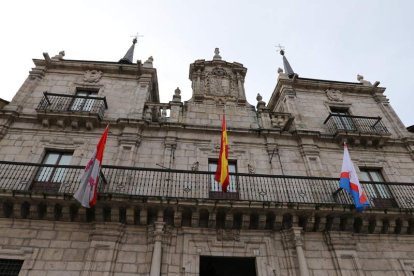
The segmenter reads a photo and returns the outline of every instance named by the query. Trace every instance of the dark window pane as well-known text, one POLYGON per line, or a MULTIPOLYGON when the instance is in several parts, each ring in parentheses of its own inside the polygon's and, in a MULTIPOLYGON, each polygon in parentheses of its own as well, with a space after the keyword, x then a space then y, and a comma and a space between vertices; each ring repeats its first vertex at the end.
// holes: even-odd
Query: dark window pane
POLYGON ((18 276, 19 273, 23 264, 23 260, 2 259, 0 259, 0 260, 0 275, 5 276, 18 276))

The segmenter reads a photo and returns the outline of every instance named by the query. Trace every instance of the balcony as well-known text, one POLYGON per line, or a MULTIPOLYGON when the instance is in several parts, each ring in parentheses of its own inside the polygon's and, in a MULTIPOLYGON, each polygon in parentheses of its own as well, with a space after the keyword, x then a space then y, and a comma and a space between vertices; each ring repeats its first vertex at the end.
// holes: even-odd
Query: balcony
POLYGON ((329 133, 342 143, 345 139, 349 143, 369 145, 382 146, 391 134, 390 133, 382 121, 382 117, 374 117, 356 116, 330 113, 324 122, 327 127, 329 133))
POLYGON ((84 124, 89 129, 103 119, 105 110, 108 106, 105 97, 83 96, 79 96, 44 92, 41 101, 36 109, 39 118, 46 127, 53 122, 63 127, 68 124, 75 128, 80 127, 80 124, 84 124))
MULTIPOLYGON (((337 192, 339 185, 339 180, 335 178, 322 178, 314 177, 246 174, 238 173, 230 175, 233 180, 231 196, 220 197, 216 194, 221 193, 214 182, 212 172, 199 172, 179 170, 170 170, 128 167, 103 166, 100 187, 100 195, 105 197, 134 198, 154 198, 208 200, 217 200, 254 202, 292 206, 308 205, 319 206, 352 206, 352 198, 344 191, 337 192)), ((84 168, 80 166, 58 166, 0 161, 0 190, 7 192, 58 196, 72 195, 80 184, 80 178, 84 168)), ((387 209, 391 208, 408 209, 414 208, 414 183, 393 183, 361 182, 371 204, 371 208, 387 209)))
POLYGON ((169 121, 171 112, 171 105, 168 103, 151 103, 147 102, 144 107, 144 112, 143 112, 145 120, 151 122, 160 122, 160 123, 169 121))

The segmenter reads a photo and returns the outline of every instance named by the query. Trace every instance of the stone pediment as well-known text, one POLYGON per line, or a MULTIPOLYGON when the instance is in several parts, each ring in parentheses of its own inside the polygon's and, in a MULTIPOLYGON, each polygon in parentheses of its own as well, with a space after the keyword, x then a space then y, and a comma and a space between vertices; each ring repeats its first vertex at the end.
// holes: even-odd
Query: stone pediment
POLYGON ((221 60, 221 57, 217 58, 217 54, 212 61, 198 60, 190 65, 190 80, 192 81, 193 95, 192 100, 198 102, 203 102, 206 100, 218 102, 227 101, 234 101, 245 104, 246 100, 244 88, 244 81, 247 70, 242 64, 235 62, 231 63, 221 60), (216 98, 221 100, 215 100, 216 98))

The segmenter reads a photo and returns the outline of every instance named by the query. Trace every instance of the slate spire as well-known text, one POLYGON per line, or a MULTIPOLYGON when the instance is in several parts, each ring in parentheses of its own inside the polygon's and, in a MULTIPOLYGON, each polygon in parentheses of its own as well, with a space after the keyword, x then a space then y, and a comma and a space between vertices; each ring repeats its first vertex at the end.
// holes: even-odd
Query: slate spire
POLYGON ((284 54, 285 53, 283 49, 282 50, 281 48, 280 53, 283 57, 284 70, 286 74, 287 74, 289 78, 294 78, 292 77, 296 74, 295 73, 289 63, 287 59, 284 54))
POLYGON ((118 63, 128 64, 132 64, 133 62, 133 58, 135 45, 137 42, 137 38, 134 38, 132 42, 134 42, 133 43, 126 53, 124 57, 118 61, 120 62, 118 63))

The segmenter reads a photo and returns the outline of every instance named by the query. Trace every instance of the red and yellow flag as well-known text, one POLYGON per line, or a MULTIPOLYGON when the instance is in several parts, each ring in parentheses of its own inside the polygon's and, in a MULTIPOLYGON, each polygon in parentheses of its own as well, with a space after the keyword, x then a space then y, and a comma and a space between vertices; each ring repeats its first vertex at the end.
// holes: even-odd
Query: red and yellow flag
POLYGON ((227 188, 229 184, 229 179, 228 158, 228 141, 226 127, 225 115, 223 113, 222 126, 221 141, 220 154, 215 175, 215 180, 221 184, 223 192, 227 192, 227 188))

